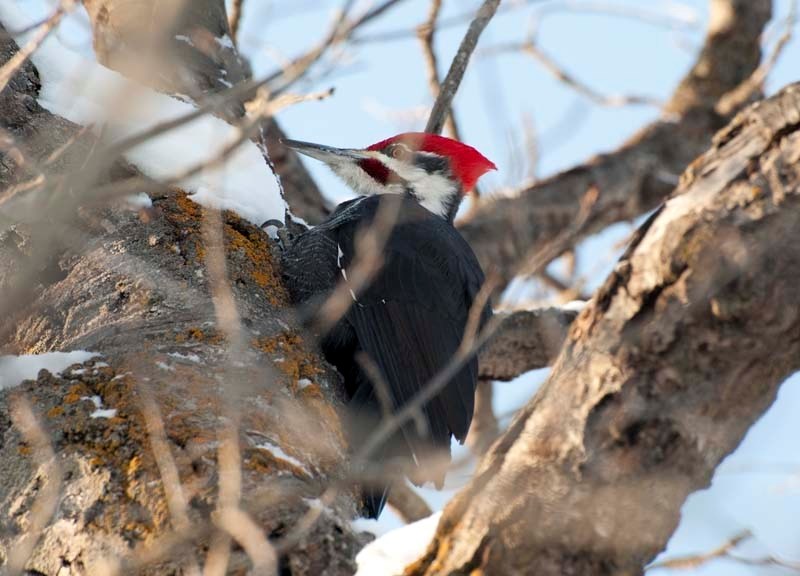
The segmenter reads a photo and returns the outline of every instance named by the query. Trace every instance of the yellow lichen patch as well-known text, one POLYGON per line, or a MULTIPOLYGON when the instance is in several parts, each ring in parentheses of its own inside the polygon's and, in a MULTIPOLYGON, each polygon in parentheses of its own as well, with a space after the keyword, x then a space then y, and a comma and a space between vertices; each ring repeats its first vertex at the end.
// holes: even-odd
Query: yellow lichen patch
POLYGON ((55 418, 62 415, 64 411, 63 407, 59 406, 54 406, 54 407, 47 411, 47 414, 48 418, 55 418))
POLYGON ((127 474, 129 477, 135 475, 141 467, 141 460, 140 456, 136 455, 129 460, 127 467, 127 474))
POLYGON ((297 396, 302 399, 324 399, 324 396, 321 387, 317 384, 314 383, 306 386, 298 391, 297 396))
POLYGON ((223 343, 225 339, 224 334, 214 329, 209 329, 205 330, 198 327, 191 327, 184 332, 177 334, 174 339, 178 343, 183 343, 189 341, 204 342, 213 345, 217 345, 223 343))
POLYGON ((299 335, 289 332, 283 332, 277 336, 257 339, 252 342, 253 347, 268 354, 280 356, 275 361, 275 366, 290 378, 293 391, 297 388, 297 381, 302 378, 312 379, 323 372, 319 367, 321 360, 318 356, 306 350, 303 340, 299 335))
POLYGON ((232 212, 225 211, 225 227, 224 228, 227 250, 242 250, 251 267, 249 271, 250 276, 255 283, 262 288, 270 303, 275 306, 286 303, 288 299, 275 266, 267 235, 262 231, 244 221, 232 212))
POLYGON ((73 404, 79 402, 82 398, 90 395, 87 386, 81 383, 71 386, 64 398, 64 403, 69 404, 73 404))
POLYGON ((20 443, 18 447, 18 451, 20 455, 27 456, 31 455, 32 454, 32 450, 30 446, 25 443, 20 443))
POLYGON ((202 216, 202 209, 197 203, 190 199, 184 191, 178 190, 175 193, 175 201, 176 211, 170 211, 168 218, 176 222, 183 223, 189 223, 200 224, 202 216))
MULTIPOLYGON (((181 229, 182 236, 179 243, 183 252, 193 254, 194 262, 203 262, 206 252, 203 243, 200 228, 202 221, 203 213, 202 208, 183 191, 178 189, 172 189, 174 202, 158 203, 167 219, 181 229)), ((164 247, 169 250, 171 242, 164 242, 164 247)))

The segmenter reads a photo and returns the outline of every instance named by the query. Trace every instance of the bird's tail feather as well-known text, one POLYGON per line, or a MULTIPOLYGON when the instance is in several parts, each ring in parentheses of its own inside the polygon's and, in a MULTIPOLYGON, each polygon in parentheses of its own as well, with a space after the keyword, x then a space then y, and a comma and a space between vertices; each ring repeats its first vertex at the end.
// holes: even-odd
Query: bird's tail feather
MULTIPOLYGON (((365 477, 361 484, 362 504, 362 513, 365 517, 378 519, 387 501, 391 486, 403 473, 402 467, 397 463, 413 461, 410 448, 399 431, 370 455, 365 477)), ((351 413, 349 434, 352 451, 357 452, 363 444, 377 429, 381 423, 381 407, 372 386, 369 382, 362 382, 348 403, 351 413)))

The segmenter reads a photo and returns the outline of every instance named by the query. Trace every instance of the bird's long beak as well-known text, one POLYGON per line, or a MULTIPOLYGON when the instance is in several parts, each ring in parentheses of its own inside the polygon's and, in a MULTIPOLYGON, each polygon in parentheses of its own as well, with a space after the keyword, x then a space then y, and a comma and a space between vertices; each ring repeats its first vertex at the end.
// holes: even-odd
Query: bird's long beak
POLYGON ((300 141, 286 139, 281 142, 286 146, 300 153, 329 164, 335 164, 343 162, 351 162, 370 158, 369 154, 362 150, 352 149, 337 148, 324 145, 300 141))

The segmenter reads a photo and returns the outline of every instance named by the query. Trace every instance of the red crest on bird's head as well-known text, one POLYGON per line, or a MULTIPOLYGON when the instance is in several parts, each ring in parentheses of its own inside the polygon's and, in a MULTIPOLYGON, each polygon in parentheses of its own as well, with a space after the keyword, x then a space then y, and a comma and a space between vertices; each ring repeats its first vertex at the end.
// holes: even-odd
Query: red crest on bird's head
POLYGON ((479 178, 488 171, 497 169, 494 163, 489 160, 474 148, 456 140, 434 134, 415 132, 409 132, 397 135, 369 146, 368 150, 376 151, 381 150, 394 143, 401 143, 413 150, 431 153, 448 158, 453 175, 460 180, 464 192, 471 191, 479 178))

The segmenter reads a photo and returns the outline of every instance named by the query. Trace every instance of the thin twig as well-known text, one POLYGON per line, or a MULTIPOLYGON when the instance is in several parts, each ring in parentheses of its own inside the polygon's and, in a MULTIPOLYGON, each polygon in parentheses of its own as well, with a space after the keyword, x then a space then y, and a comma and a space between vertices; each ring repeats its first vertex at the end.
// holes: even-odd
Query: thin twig
MULTIPOLYGON (((321 100, 333 94, 333 88, 325 91, 302 95, 285 94, 259 107, 238 128, 238 134, 216 154, 213 158, 199 162, 168 178, 156 181, 144 175, 138 175, 87 189, 85 195, 87 200, 106 196, 119 197, 135 193, 146 187, 157 187, 168 191, 170 186, 178 185, 205 170, 221 166, 244 144, 260 133, 264 119, 273 116, 278 110, 301 102, 321 100)), ((44 176, 40 175, 33 179, 11 187, 0 193, 0 207, 21 192, 33 190, 48 183, 44 176)), ((127 140, 111 145, 96 161, 97 165, 104 166, 109 165, 120 158, 122 152, 133 147, 127 140)), ((184 123, 173 124, 169 122, 156 126, 154 132, 161 133, 160 127, 172 124, 163 131, 167 132, 178 127, 184 123)), ((80 172, 72 175, 80 177, 84 174, 80 172)), ((144 138, 139 144, 146 142, 150 138, 144 138)))
POLYGON ((714 550, 700 554, 669 559, 649 565, 646 570, 661 569, 684 570, 697 568, 713 560, 726 557, 728 556, 729 552, 738 546, 743 542, 752 538, 752 532, 746 531, 735 536, 714 550))
POLYGON ((359 232, 355 240, 355 256, 347 271, 345 281, 340 283, 318 311, 318 326, 321 332, 326 332, 337 323, 357 300, 359 293, 366 287, 383 265, 383 250, 398 220, 402 198, 387 195, 381 203, 374 220, 368 228, 359 232))
POLYGON ((204 567, 203 576, 225 576, 230 558, 230 551, 231 539, 227 532, 223 530, 218 530, 212 537, 204 567))
POLYGON ((500 3, 500 0, 485 0, 471 23, 467 32, 452 62, 444 81, 425 128, 425 132, 439 134, 442 129, 446 116, 451 107, 454 96, 462 80, 471 56, 483 31, 494 15, 500 3))
MULTIPOLYGON (((541 16, 558 11, 597 13, 615 17, 634 19, 650 25, 674 29, 679 26, 685 28, 698 28, 698 23, 696 19, 689 19, 671 14, 667 11, 649 11, 626 5, 614 5, 610 3, 587 3, 565 2, 561 4, 544 4, 539 12, 541 16)), ((350 42, 355 45, 373 43, 381 43, 406 40, 414 37, 418 34, 416 29, 405 28, 385 31, 379 33, 356 35, 350 42)), ((471 21, 474 13, 470 11, 441 19, 438 29, 447 29, 460 26, 471 21)), ((546 1, 544 0, 527 0, 527 2, 514 2, 500 7, 497 12, 505 14, 514 10, 519 10, 528 5, 546 1)))
MULTIPOLYGON (((426 22, 418 27, 417 33, 421 43, 426 66, 429 88, 433 98, 437 99, 441 92, 441 83, 438 70, 438 58, 436 54, 434 41, 437 23, 443 0, 431 0, 431 4, 426 22)), ((460 131, 452 105, 447 112, 444 127, 447 134, 455 140, 462 140, 460 131)), ((468 192, 474 201, 481 195, 477 185, 468 192)))
POLYGON ((18 70, 41 45, 58 25, 64 15, 75 6, 75 0, 61 0, 59 4, 52 14, 39 26, 34 35, 25 46, 21 47, 0 69, 0 93, 4 90, 8 83, 18 70))
MULTIPOLYGON (((438 58, 435 51, 434 39, 438 17, 441 10, 442 0, 431 0, 431 3, 427 20, 417 28, 418 37, 421 43, 426 69, 429 87, 431 94, 434 99, 438 98, 441 90, 441 84, 438 71, 438 58)), ((448 112, 445 124, 445 128, 451 137, 457 140, 461 139, 451 108, 448 112)))
POLYGON ((748 78, 732 91, 721 97, 716 107, 717 111, 723 115, 728 115, 744 105, 756 94, 763 91, 766 80, 780 58, 786 47, 792 40, 794 28, 798 18, 798 0, 792 0, 789 10, 784 23, 784 30, 770 54, 755 70, 748 78))
POLYGON ((216 510, 213 514, 214 524, 226 532, 242 546, 252 562, 256 573, 272 573, 277 566, 277 557, 261 528, 240 507, 242 481, 241 458, 239 443, 239 414, 237 403, 243 382, 237 376, 235 366, 243 363, 244 340, 235 298, 229 282, 225 258, 225 249, 222 218, 219 210, 203 209, 203 231, 207 252, 207 268, 217 323, 225 335, 229 347, 230 377, 225 380, 229 390, 223 396, 223 420, 218 434, 219 442, 217 454, 219 474, 219 491, 216 510))
POLYGON ((663 569, 676 571, 681 570, 694 570, 715 560, 722 559, 727 559, 741 564, 753 566, 769 566, 785 568, 795 571, 800 571, 800 563, 783 560, 773 555, 757 558, 750 558, 737 555, 733 553, 740 545, 753 538, 753 534, 748 530, 736 535, 722 545, 711 551, 698 554, 667 559, 647 566, 645 570, 663 569))
POLYGON ((644 105, 660 107, 664 104, 656 98, 643 95, 609 95, 601 93, 588 85, 569 72, 538 46, 530 37, 525 42, 503 44, 491 47, 481 52, 485 55, 514 52, 521 52, 531 57, 541 64, 543 68, 559 81, 599 106, 610 107, 619 107, 635 105, 644 105))
POLYGON ((229 21, 229 25, 232 41, 236 44, 238 44, 238 34, 242 18, 244 0, 232 0, 230 10, 229 21))
POLYGON ((31 506, 26 529, 14 545, 9 547, 5 575, 14 576, 22 572, 44 530, 55 514, 59 500, 62 481, 62 472, 48 436, 37 419, 30 404, 26 398, 19 396, 14 401, 11 417, 14 424, 19 430, 24 440, 31 448, 35 459, 39 467, 38 475, 43 479, 35 500, 31 506))
MULTIPOLYGON (((188 512, 188 502, 185 496, 176 464, 169 447, 164 427, 163 419, 159 409, 152 397, 152 392, 144 385, 141 396, 141 407, 151 447, 162 482, 165 496, 174 528, 179 531, 188 531, 191 527, 188 512)), ((199 568, 194 557, 190 556, 187 563, 187 573, 191 575, 200 575, 199 568)))
POLYGON ((349 13, 354 3, 353 0, 348 0, 338 15, 325 38, 313 48, 302 55, 294 59, 277 71, 265 77, 264 83, 272 83, 279 79, 283 79, 283 84, 272 92, 280 92, 286 89, 294 82, 302 78, 311 67, 322 58, 330 48, 348 41, 355 31, 404 0, 387 0, 383 3, 369 10, 359 17, 352 20, 348 20, 349 13))

